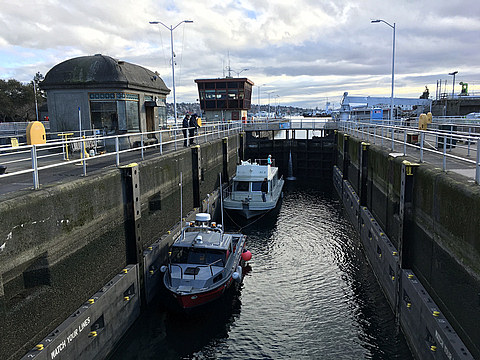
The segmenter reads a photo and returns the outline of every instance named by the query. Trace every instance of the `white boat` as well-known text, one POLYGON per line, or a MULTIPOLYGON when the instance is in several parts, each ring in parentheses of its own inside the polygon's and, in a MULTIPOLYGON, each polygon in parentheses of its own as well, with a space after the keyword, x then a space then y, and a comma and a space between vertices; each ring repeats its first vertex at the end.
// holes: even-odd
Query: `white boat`
POLYGON ((240 162, 236 169, 236 175, 234 176, 232 185, 228 188, 223 205, 226 210, 238 213, 247 219, 260 215, 276 207, 282 195, 282 191, 284 183, 283 177, 279 176, 278 168, 274 166, 274 160, 269 165, 269 159, 255 159, 253 162, 249 160, 240 162), (262 183, 267 178, 268 186, 268 190, 263 195, 262 190, 262 183))

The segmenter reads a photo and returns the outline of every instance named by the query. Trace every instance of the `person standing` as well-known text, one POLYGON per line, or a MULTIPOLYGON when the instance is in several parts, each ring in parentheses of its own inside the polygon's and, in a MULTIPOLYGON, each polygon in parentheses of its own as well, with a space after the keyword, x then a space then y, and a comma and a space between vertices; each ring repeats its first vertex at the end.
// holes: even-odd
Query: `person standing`
POLYGON ((189 125, 190 115, 187 113, 184 118, 183 121, 182 126, 182 130, 184 138, 184 147, 187 147, 188 145, 188 135, 187 133, 189 125))
POLYGON ((263 202, 266 202, 266 195, 268 192, 268 183, 267 178, 264 178, 264 180, 261 185, 262 198, 263 202))
POLYGON ((194 137, 195 136, 195 132, 198 126, 197 121, 197 115, 195 112, 194 114, 190 116, 189 127, 189 131, 190 145, 195 144, 194 137))

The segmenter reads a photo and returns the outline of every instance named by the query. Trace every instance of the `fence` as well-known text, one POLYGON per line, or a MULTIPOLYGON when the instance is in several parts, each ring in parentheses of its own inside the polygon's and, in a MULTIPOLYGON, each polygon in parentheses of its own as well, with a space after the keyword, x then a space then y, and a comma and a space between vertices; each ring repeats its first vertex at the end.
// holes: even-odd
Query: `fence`
MULTIPOLYGON (((389 148, 393 151, 400 151, 404 155, 409 155, 415 157, 421 162, 435 162, 435 159, 441 159, 442 169, 447 172, 447 160, 455 162, 456 166, 460 164, 466 168, 475 168, 475 182, 480 185, 480 127, 475 123, 465 122, 465 118, 455 122, 452 118, 447 122, 437 118, 430 126, 430 130, 419 130, 415 127, 399 125, 394 126, 350 121, 338 121, 338 128, 348 134, 380 146, 389 148), (435 156, 426 160, 427 154, 435 156)), ((419 124, 414 122, 413 126, 419 124)))
MULTIPOLYGON (((115 165, 119 166, 122 160, 127 161, 143 160, 147 154, 162 154, 167 151, 175 151, 184 144, 183 128, 177 126, 166 130, 140 133, 129 133, 118 135, 102 136, 92 133, 82 132, 81 137, 78 131, 69 133, 49 134, 50 138, 56 135, 60 139, 50 140, 45 144, 31 145, 22 144, 15 147, 5 145, 0 147, 0 179, 15 177, 27 174, 32 174, 33 180, 33 188, 37 190, 40 186, 39 177, 39 171, 43 170, 60 168, 68 170, 72 169, 72 165, 78 165, 83 167, 82 175, 86 177, 89 164, 93 164, 97 168, 112 165, 112 158, 115 165)), ((209 123, 197 129, 192 139, 196 143, 205 142, 238 133, 242 130, 242 124, 238 122, 230 122, 226 123, 209 123)), ((72 170, 73 174, 79 172, 72 170)))

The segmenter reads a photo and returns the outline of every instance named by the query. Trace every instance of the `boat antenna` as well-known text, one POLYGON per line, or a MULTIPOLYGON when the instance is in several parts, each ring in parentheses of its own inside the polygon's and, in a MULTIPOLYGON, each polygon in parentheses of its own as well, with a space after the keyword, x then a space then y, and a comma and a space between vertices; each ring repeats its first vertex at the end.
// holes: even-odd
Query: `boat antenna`
POLYGON ((223 212, 223 191, 222 180, 221 171, 219 174, 220 192, 220 196, 221 214, 221 220, 222 226, 224 225, 223 212))

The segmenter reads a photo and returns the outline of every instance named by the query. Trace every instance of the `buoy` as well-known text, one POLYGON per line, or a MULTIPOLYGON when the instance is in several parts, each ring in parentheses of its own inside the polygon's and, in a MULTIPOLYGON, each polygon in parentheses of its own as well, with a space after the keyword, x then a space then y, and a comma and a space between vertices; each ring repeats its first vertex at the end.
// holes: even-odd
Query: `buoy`
POLYGON ((248 261, 251 260, 252 256, 252 253, 248 250, 247 250, 243 252, 241 256, 244 261, 248 261))
POLYGON ((236 281, 239 282, 241 282, 242 278, 242 268, 241 266, 237 266, 237 270, 232 274, 232 278, 236 281))

